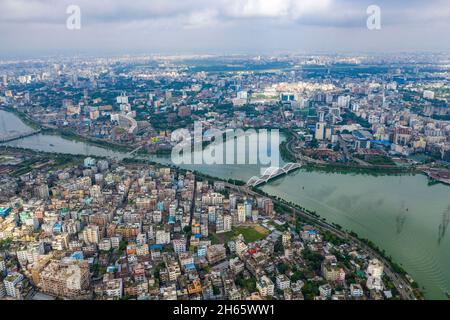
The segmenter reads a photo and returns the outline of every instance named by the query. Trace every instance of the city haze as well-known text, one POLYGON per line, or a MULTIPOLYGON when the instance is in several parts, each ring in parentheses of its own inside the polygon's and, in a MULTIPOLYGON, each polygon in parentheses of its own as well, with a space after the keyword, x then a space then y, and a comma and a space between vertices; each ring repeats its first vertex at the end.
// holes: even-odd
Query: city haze
POLYGON ((224 0, 212 1, 198 0, 176 1, 171 0, 131 1, 107 0, 103 1, 7 0, 0 0, 0 33, 2 41, 0 56, 26 56, 56 54, 124 54, 147 53, 179 54, 190 53, 247 53, 256 54, 288 52, 318 52, 322 51, 345 52, 441 51, 449 49, 450 2, 441 0, 424 1, 286 0, 224 0), (66 11, 70 5, 78 5, 81 11, 81 28, 77 30, 67 30, 66 23, 69 16, 66 11), (368 30, 366 23, 368 18, 367 9, 370 5, 377 5, 381 11, 381 30, 368 30))

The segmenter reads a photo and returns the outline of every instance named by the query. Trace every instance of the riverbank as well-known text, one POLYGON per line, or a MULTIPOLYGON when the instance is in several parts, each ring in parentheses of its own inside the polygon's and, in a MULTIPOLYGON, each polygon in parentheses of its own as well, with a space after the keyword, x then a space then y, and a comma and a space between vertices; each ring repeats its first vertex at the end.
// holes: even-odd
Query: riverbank
POLYGON ((41 130, 42 133, 50 135, 55 135, 60 136, 68 140, 88 143, 100 147, 108 148, 115 151, 124 152, 129 152, 133 150, 133 148, 128 146, 116 144, 108 141, 100 140, 79 135, 75 133, 69 129, 57 128, 50 128, 46 127, 41 130))
POLYGON ((400 174, 404 175, 413 174, 419 174, 423 172, 423 170, 415 168, 398 167, 394 168, 378 167, 370 167, 346 165, 333 164, 329 163, 325 164, 319 164, 309 163, 305 165, 306 169, 312 170, 316 170, 324 172, 337 173, 341 173, 345 174, 347 173, 366 174, 375 176, 382 175, 396 175, 400 174))
MULTIPOLYGON (((371 164, 365 165, 353 163, 349 164, 350 163, 325 162, 321 163, 319 161, 315 162, 304 160, 304 168, 334 173, 348 173, 367 174, 375 176, 381 175, 410 174, 424 174, 425 170, 436 169, 425 165, 413 165, 401 166, 394 164, 371 164)), ((298 139, 297 135, 293 132, 289 130, 283 130, 286 140, 280 143, 279 149, 282 160, 286 162, 297 162, 298 158, 304 159, 303 157, 296 155, 291 146, 295 139, 298 139)), ((435 180, 445 184, 449 184, 450 179, 435 179, 435 180)))
POLYGON ((432 169, 434 170, 425 170, 424 173, 425 174, 428 176, 431 182, 442 183, 448 185, 450 185, 450 171, 446 170, 432 169))

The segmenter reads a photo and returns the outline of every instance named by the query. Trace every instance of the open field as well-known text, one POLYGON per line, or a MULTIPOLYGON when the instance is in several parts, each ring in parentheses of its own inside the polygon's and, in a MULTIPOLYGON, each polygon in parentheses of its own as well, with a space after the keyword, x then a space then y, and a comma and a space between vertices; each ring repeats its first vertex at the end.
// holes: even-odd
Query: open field
POLYGON ((268 230, 260 225, 254 225, 249 226, 241 226, 235 227, 229 232, 216 235, 224 242, 235 239, 237 237, 242 234, 246 242, 254 242, 260 240, 264 238, 269 234, 269 230, 268 230))

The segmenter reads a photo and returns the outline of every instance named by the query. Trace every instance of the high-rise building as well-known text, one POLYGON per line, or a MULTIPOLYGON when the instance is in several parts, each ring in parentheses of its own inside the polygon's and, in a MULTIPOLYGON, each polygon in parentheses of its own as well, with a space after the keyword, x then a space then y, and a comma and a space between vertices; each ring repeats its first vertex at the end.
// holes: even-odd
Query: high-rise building
POLYGON ((264 211, 266 215, 272 216, 273 214, 273 203, 271 199, 265 199, 264 202, 264 211))
POLYGON ((17 272, 15 272, 10 274, 5 278, 3 282, 5 287, 6 293, 6 295, 16 298, 18 297, 19 293, 17 289, 17 285, 24 279, 23 275, 17 272))
POLYGON ((3 257, 0 256, 0 271, 1 273, 5 271, 6 269, 6 263, 3 257))
POLYGON ((173 245, 174 252, 177 254, 183 253, 186 252, 186 241, 183 239, 176 239, 172 241, 173 245))
POLYGON ((326 123, 324 122, 319 122, 317 123, 316 124, 315 139, 318 140, 324 140, 325 136, 325 129, 326 123))
POLYGON ((4 297, 5 295, 6 297, 6 291, 4 283, 1 280, 0 282, 0 299, 4 297))
POLYGON ((337 101, 338 107, 343 108, 348 108, 350 103, 350 96, 339 96, 337 101))
POLYGON ((224 232, 228 232, 231 231, 232 227, 232 219, 231 215, 227 214, 223 216, 223 228, 224 232))
POLYGON ((99 226, 95 225, 87 225, 89 226, 85 227, 82 233, 83 238, 86 243, 91 244, 99 244, 100 240, 100 233, 99 226))
POLYGON ((107 160, 99 160, 97 164, 97 166, 98 170, 102 172, 107 170, 109 168, 109 164, 107 160))
POLYGON ((236 209, 237 205, 237 196, 235 194, 231 194, 229 197, 230 209, 236 209))
POLYGON ((434 99, 435 95, 433 91, 429 90, 424 90, 423 93, 423 98, 430 99, 434 99))
POLYGON ((291 233, 287 231, 285 231, 282 235, 282 242, 284 247, 285 245, 285 247, 290 245, 291 237, 291 233))
POLYGON ((366 271, 367 277, 366 285, 369 290, 382 290, 384 287, 382 279, 383 272, 384 270, 384 265, 377 259, 373 259, 369 261, 369 264, 366 271))
POLYGON ((156 244, 166 244, 170 243, 170 232, 166 232, 165 230, 157 230, 156 233, 156 244))
POLYGON ((169 104, 172 104, 173 102, 173 98, 172 91, 168 90, 165 93, 166 102, 169 104))
POLYGON ((261 278, 258 282, 257 280, 256 286, 259 292, 262 297, 271 296, 273 296, 275 287, 272 281, 265 275, 261 277, 261 278))
POLYGON ((48 199, 49 197, 49 192, 48 185, 44 184, 40 185, 35 188, 35 194, 37 198, 42 199, 48 199))
POLYGON ((206 255, 207 259, 210 264, 215 264, 225 259, 226 259, 226 250, 224 245, 222 244, 218 244, 216 245, 212 245, 208 247, 206 255))
POLYGON ((224 217, 222 213, 218 213, 216 217, 215 226, 216 224, 216 233, 219 233, 224 232, 224 217))
POLYGON ((116 102, 119 104, 126 104, 130 103, 128 101, 128 97, 125 93, 121 93, 121 95, 116 97, 116 102))
POLYGON ((245 208, 246 208, 244 204, 240 203, 237 207, 238 223, 245 223, 246 219, 246 212, 245 208))
POLYGON ((251 219, 252 215, 252 201, 249 199, 248 199, 244 202, 245 208, 245 215, 246 219, 251 219))
POLYGON ((253 209, 251 214, 251 218, 253 222, 256 222, 257 221, 259 216, 259 213, 258 209, 253 209))

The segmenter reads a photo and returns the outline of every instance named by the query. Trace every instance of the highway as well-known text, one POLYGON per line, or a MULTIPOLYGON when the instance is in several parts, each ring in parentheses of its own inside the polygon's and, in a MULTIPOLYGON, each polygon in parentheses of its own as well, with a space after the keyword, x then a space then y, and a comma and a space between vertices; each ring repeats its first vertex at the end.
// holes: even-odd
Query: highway
POLYGON ((286 148, 289 153, 296 159, 296 161, 304 164, 311 163, 320 164, 324 164, 327 162, 308 157, 304 155, 300 152, 296 152, 294 149, 294 146, 297 141, 299 141, 298 135, 293 131, 291 129, 290 133, 294 135, 294 138, 288 140, 286 144, 286 148))

